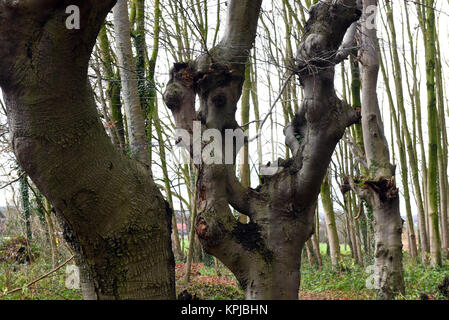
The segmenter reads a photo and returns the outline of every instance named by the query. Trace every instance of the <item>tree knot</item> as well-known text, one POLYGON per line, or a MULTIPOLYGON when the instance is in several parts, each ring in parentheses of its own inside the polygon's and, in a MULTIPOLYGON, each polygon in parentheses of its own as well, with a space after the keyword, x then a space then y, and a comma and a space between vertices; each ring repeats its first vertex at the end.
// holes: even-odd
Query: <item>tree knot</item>
POLYGON ((378 194, 381 201, 382 202, 390 201, 396 199, 398 196, 398 188, 396 187, 395 180, 394 176, 389 179, 387 179, 383 177, 379 178, 377 181, 369 180, 365 181, 364 186, 361 188, 369 188, 376 192, 378 194))
POLYGON ((196 230, 197 234, 200 239, 206 240, 209 238, 208 235, 208 226, 206 220, 202 217, 200 217, 197 221, 196 226, 196 230))

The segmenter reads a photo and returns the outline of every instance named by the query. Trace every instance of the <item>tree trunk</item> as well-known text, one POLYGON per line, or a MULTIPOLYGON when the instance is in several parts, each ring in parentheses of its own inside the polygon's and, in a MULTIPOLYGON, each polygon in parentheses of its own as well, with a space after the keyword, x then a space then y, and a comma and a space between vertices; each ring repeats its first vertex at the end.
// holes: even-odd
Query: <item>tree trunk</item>
POLYGON ((190 282, 190 276, 191 268, 193 257, 195 241, 194 242, 195 236, 195 229, 194 227, 197 214, 197 209, 195 193, 196 195, 196 186, 197 176, 196 169, 192 168, 191 172, 195 174, 191 174, 191 188, 192 192, 190 202, 191 200, 190 220, 189 241, 189 245, 187 254, 186 269, 185 280, 187 283, 190 282))
MULTIPOLYGON (((176 63, 170 74, 170 79, 164 94, 164 100, 173 113, 178 129, 185 129, 184 134, 178 140, 191 154, 199 171, 197 190, 198 216, 194 227, 206 252, 220 259, 236 276, 248 299, 297 299, 300 280, 301 251, 314 230, 314 212, 321 185, 335 147, 347 127, 356 122, 359 118, 356 111, 337 97, 333 85, 335 64, 341 61, 335 56, 349 26, 358 19, 360 12, 356 7, 355 0, 320 1, 310 9, 310 17, 298 50, 294 69, 304 87, 305 99, 289 125, 284 129, 287 144, 294 158, 279 161, 279 166, 269 168, 277 173, 263 177, 263 184, 256 189, 243 187, 234 174, 235 155, 239 148, 234 141, 227 145, 224 136, 227 129, 235 130, 239 128, 235 118, 236 107, 242 92, 246 61, 255 38, 261 0, 228 0, 227 29, 220 43, 191 63, 176 63), (190 143, 195 136, 192 123, 200 119, 202 130, 215 129, 214 141, 221 140, 213 154, 224 154, 231 163, 213 163, 202 161, 198 154, 202 149, 198 143, 190 143), (235 219, 229 206, 249 217, 250 222, 244 225, 235 219), (199 95, 200 113, 195 112, 195 95, 199 95)), ((210 148, 206 151, 203 157, 210 156, 210 148)))
POLYGON ((449 207, 448 184, 449 184, 448 177, 448 141, 446 123, 443 76, 442 71, 440 47, 438 37, 436 43, 437 54, 435 75, 436 73, 436 84, 438 95, 438 119, 440 131, 440 137, 438 145, 438 165, 439 179, 441 211, 440 216, 441 234, 442 254, 447 258, 449 258, 449 227, 448 223, 449 207))
POLYGON ((150 167, 149 157, 146 138, 144 109, 141 104, 138 87, 138 76, 133 56, 130 35, 131 31, 128 13, 128 7, 127 0, 118 0, 113 10, 114 16, 114 25, 116 33, 117 53, 117 57, 122 86, 122 91, 125 108, 126 119, 128 128, 129 149, 131 156, 150 167))
POLYGON ((396 295, 404 292, 404 284, 402 272, 402 245, 401 241, 402 227, 402 221, 399 210, 399 199, 394 176, 394 166, 390 164, 388 146, 384 133, 377 97, 377 85, 379 66, 379 51, 377 42, 376 29, 368 26, 366 22, 368 15, 374 13, 368 9, 377 6, 377 0, 364 0, 363 5, 363 15, 361 21, 361 49, 362 55, 361 59, 362 75, 362 123, 364 144, 366 157, 370 171, 370 180, 363 181, 364 189, 351 182, 352 189, 358 193, 359 197, 368 202, 372 208, 374 220, 375 252, 375 280, 379 299, 392 299, 396 295))
POLYGON ((100 53, 103 68, 104 76, 108 79, 106 92, 113 123, 111 125, 116 130, 112 130, 114 143, 122 150, 125 151, 125 132, 123 120, 121 99, 120 95, 121 89, 120 82, 120 78, 114 70, 110 44, 107 34, 106 25, 103 25, 100 31, 98 39, 99 43, 100 53))
POLYGON ((334 212, 333 207, 332 199, 330 193, 330 189, 328 176, 326 175, 323 182, 321 186, 321 197, 323 208, 325 215, 326 227, 328 238, 330 250, 331 261, 333 268, 338 269, 339 262, 340 256, 340 248, 338 235, 334 212))
MULTIPOLYGON (((162 134, 162 129, 158 113, 158 106, 156 100, 154 106, 153 120, 155 127, 159 143, 159 155, 161 162, 161 166, 163 174, 163 178, 165 190, 166 197, 169 204, 172 209, 173 207, 173 199, 170 182, 170 178, 168 174, 165 145, 164 146, 165 140, 162 134)), ((177 223, 176 214, 173 214, 172 217, 172 245, 175 256, 178 260, 183 260, 184 256, 182 251, 179 237, 179 233, 177 227, 177 223)))
MULTIPOLYGON (((412 175, 413 183, 418 195, 419 199, 421 198, 420 190, 420 186, 418 178, 418 169, 410 133, 408 127, 406 114, 404 104, 404 99, 402 83, 402 76, 401 65, 399 59, 393 13, 393 11, 390 3, 387 3, 387 19, 390 29, 392 44, 393 65, 397 102, 397 106, 399 110, 402 124, 401 129, 402 134, 396 134, 399 140, 400 148, 399 153, 401 165, 401 174, 404 191, 404 200, 406 205, 407 229, 411 240, 409 244, 410 255, 413 260, 417 257, 416 238, 414 230, 414 226, 410 203, 410 198, 407 163, 405 155, 405 145, 409 158, 409 163, 412 169, 412 175), (404 135, 406 143, 403 143, 402 138, 404 135)), ((398 121, 395 121, 396 132, 400 133, 398 121)), ((417 214, 421 214, 422 206, 417 209, 421 211, 417 214)))
POLYGON ((431 266, 442 266, 441 249, 441 243, 439 229, 438 206, 438 188, 437 184, 438 176, 438 144, 439 132, 437 106, 436 95, 435 80, 436 52, 435 43, 436 39, 435 34, 435 21, 434 0, 426 0, 425 4, 425 32, 423 29, 425 44, 426 68, 427 108, 429 135, 428 150, 429 154, 428 159, 428 177, 427 181, 428 187, 428 197, 429 209, 428 213, 429 219, 429 232, 430 244, 431 266))
POLYGON ((31 211, 29 193, 29 189, 27 180, 28 178, 26 173, 19 167, 18 173, 20 177, 19 181, 20 189, 20 193, 21 207, 22 211, 21 214, 23 221, 23 227, 25 237, 29 246, 32 240, 31 219, 31 211))
MULTIPOLYGON (((246 63, 245 74, 245 80, 243 85, 243 89, 241 101, 241 121, 243 125, 249 123, 250 105, 250 94, 252 85, 251 82, 251 64, 250 60, 246 63)), ((251 181, 250 177, 249 154, 249 147, 248 142, 245 142, 243 149, 240 155, 240 179, 242 186, 246 188, 250 187, 251 181)), ((242 223, 248 223, 248 216, 239 213, 239 221, 242 223)), ((245 130, 248 130, 248 125, 242 128, 245 130)))
POLYGON ((51 205, 47 198, 46 200, 45 198, 45 204, 44 211, 46 222, 48 229, 50 244, 52 260, 52 265, 54 269, 57 265, 57 245, 55 235, 55 231, 53 221, 51 214, 51 205))
POLYGON ((0 85, 4 92, 14 152, 19 162, 42 193, 53 205, 67 241, 74 251, 77 264, 81 271, 81 280, 84 298, 107 299, 172 299, 175 295, 173 255, 171 251, 171 211, 151 177, 150 169, 140 162, 127 158, 112 144, 99 119, 92 91, 87 76, 88 63, 96 37, 107 14, 116 1, 110 0, 100 2, 78 1, 81 12, 81 29, 70 30, 65 28, 66 8, 53 1, 39 2, 1 2, 0 7, 0 85))

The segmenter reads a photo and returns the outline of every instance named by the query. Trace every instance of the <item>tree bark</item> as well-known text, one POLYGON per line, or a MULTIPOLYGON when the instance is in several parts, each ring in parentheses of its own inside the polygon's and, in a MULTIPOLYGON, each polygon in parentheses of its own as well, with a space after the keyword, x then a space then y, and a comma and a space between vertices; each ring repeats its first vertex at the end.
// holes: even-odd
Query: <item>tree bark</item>
POLYGON ((112 144, 99 119, 91 88, 87 76, 88 63, 96 37, 107 14, 114 4, 114 0, 96 1, 71 1, 80 8, 81 28, 70 30, 65 27, 66 12, 63 1, 48 0, 36 2, 20 1, 3 1, 0 5, 0 85, 4 92, 14 152, 19 162, 42 193, 53 205, 67 241, 74 251, 77 264, 81 270, 81 281, 84 297, 90 299, 171 299, 175 296, 173 255, 171 251, 171 211, 151 177, 150 169, 140 162, 127 158, 112 144))

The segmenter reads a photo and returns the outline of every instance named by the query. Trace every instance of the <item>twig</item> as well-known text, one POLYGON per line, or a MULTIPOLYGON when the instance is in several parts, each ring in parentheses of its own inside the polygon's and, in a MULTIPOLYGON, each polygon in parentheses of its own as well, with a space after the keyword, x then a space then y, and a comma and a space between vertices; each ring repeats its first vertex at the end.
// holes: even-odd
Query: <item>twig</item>
POLYGON ((23 173, 19 175, 19 177, 9 182, 2 186, 0 186, 0 190, 5 188, 20 180, 24 175, 25 174, 23 171, 23 173))
MULTIPOLYGON (((26 287, 29 287, 41 280, 47 277, 53 273, 57 271, 62 268, 62 267, 68 263, 73 260, 74 256, 72 256, 64 262, 64 263, 45 274, 34 280, 26 285, 26 287)), ((18 288, 11 290, 1 296, 0 297, 1 298, 5 296, 22 290, 24 288, 22 287, 18 288)))
POLYGON ((289 76, 288 76, 283 85, 277 97, 273 103, 268 113, 266 114, 259 127, 259 129, 256 135, 248 140, 248 142, 251 142, 257 139, 261 134, 262 128, 269 116, 272 112, 275 106, 280 99, 288 84, 294 74, 293 72, 290 72, 289 76))

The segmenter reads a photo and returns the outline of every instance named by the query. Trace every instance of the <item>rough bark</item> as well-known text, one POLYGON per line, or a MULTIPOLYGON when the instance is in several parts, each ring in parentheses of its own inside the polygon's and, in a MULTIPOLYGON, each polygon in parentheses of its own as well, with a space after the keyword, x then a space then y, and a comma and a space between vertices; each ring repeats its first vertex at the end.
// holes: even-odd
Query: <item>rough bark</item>
MULTIPOLYGON (((347 127, 358 120, 357 112, 337 97, 333 86, 336 53, 347 29, 361 15, 353 0, 338 1, 321 1, 312 7, 294 65, 295 71, 304 87, 305 98, 293 121, 285 130, 287 143, 293 155, 291 159, 280 161, 281 166, 274 175, 264 177, 263 184, 256 189, 243 187, 235 176, 232 164, 207 164, 203 162, 198 166, 199 176, 197 187, 198 215, 194 226, 205 250, 218 258, 234 273, 245 292, 247 299, 297 299, 300 279, 301 250, 314 231, 314 211, 321 184, 335 147, 347 127), (232 214, 229 205, 250 219, 248 224, 239 223, 232 214)), ((238 129, 235 117, 236 105, 241 95, 246 61, 254 40, 261 1, 248 0, 240 1, 234 0, 228 2, 227 30, 223 39, 218 45, 192 63, 177 63, 171 71, 171 77, 163 97, 174 116, 177 127, 192 131, 192 121, 199 118, 203 129, 218 129, 224 136, 224 129, 238 129), (199 95, 200 111, 195 113, 195 95, 199 95)), ((192 153, 196 146, 185 145, 192 153)))
POLYGON ((174 261, 170 244, 171 222, 171 212, 151 177, 149 169, 136 160, 129 159, 116 148, 106 134, 97 112, 94 99, 87 76, 88 63, 96 37, 107 14, 114 4, 115 0, 97 1, 46 1, 1 1, 0 6, 0 85, 4 92, 14 152, 19 162, 42 193, 53 205, 67 241, 73 249, 77 263, 81 270, 81 281, 84 297, 88 299, 174 299, 174 261), (65 29, 66 7, 73 4, 79 6, 81 13, 81 29, 65 29))

